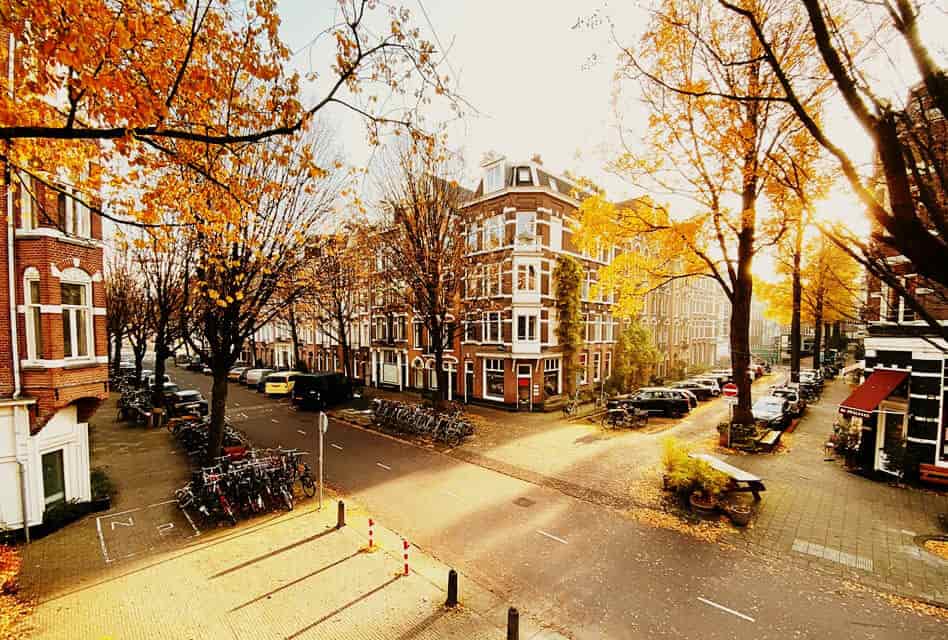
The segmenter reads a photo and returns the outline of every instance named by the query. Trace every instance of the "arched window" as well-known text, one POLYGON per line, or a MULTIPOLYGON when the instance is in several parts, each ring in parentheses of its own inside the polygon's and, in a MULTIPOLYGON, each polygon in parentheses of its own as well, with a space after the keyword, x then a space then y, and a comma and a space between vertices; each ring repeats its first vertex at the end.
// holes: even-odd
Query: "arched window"
POLYGON ((83 271, 77 268, 69 268, 61 273, 61 301, 63 328, 64 357, 68 359, 91 358, 94 353, 94 339, 91 278, 83 271))
POLYGON ((27 360, 40 360, 43 356, 43 341, 41 317, 40 276, 35 267, 28 267, 24 273, 24 298, 27 353, 27 360))

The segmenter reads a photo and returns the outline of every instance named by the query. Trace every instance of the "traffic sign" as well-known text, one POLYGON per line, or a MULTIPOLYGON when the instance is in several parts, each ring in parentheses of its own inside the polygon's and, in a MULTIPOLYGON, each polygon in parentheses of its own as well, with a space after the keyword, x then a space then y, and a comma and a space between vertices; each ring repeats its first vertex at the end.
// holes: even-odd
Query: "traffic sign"
POLYGON ((729 397, 736 397, 738 394, 738 390, 737 386, 733 383, 726 383, 722 388, 722 392, 724 396, 729 397))

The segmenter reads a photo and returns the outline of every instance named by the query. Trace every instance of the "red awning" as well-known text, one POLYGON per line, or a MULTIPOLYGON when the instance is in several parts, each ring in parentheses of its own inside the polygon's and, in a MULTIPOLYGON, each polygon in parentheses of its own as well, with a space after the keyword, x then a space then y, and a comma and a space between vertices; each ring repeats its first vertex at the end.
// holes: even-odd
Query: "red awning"
POLYGON ((870 416, 877 408, 879 404, 891 394, 909 375, 908 371, 885 370, 875 370, 861 386, 854 390, 851 394, 839 407, 839 412, 845 415, 857 416, 865 418, 870 416))

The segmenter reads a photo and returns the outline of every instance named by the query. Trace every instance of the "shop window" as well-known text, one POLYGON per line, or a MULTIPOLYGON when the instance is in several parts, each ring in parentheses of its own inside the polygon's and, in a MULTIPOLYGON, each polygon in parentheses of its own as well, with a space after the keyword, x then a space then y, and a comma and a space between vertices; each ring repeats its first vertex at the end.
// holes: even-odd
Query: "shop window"
POLYGON ((554 396, 560 393, 560 382, 559 378, 560 370, 560 359, 544 359, 544 371, 543 375, 544 385, 544 392, 546 397, 554 396))
POLYGON ((484 359, 484 397, 499 400, 504 400, 504 363, 502 359, 484 359))
POLYGON ((59 450, 43 454, 42 459, 42 469, 44 489, 44 502, 47 507, 56 504, 65 502, 65 484, 63 450, 59 450))

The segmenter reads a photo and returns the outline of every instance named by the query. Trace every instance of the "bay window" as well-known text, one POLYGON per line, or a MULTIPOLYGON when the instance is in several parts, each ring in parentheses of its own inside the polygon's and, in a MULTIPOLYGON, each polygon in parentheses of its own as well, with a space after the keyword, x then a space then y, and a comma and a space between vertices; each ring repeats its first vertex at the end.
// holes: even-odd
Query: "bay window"
POLYGON ((521 245, 532 245, 536 244, 536 214, 532 212, 518 212, 516 220, 516 244, 521 245))
POLYGON ((64 349, 64 358, 85 358, 90 357, 92 350, 92 314, 91 297, 88 284, 82 284, 63 282, 61 286, 64 349))
POLYGON ((40 285, 39 273, 31 267, 27 272, 24 283, 25 311, 26 315, 25 320, 27 344, 27 360, 37 360, 43 358, 43 344, 41 322, 40 285))
POLYGON ((533 264, 518 264, 517 269, 517 290, 525 292, 537 292, 537 267, 533 264))
POLYGON ((535 341, 537 337, 536 327, 537 323, 537 316, 534 314, 521 314, 517 316, 517 339, 520 341, 535 341))

